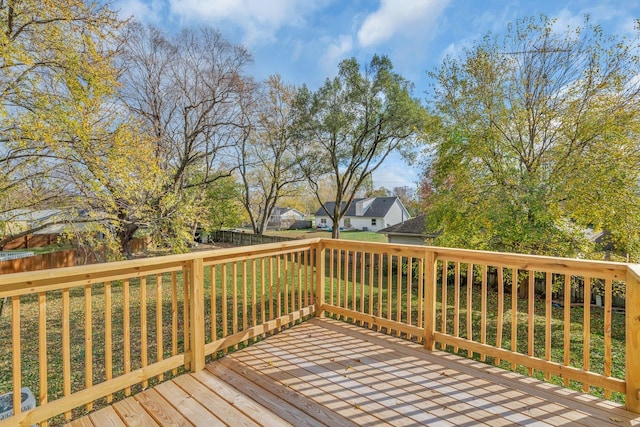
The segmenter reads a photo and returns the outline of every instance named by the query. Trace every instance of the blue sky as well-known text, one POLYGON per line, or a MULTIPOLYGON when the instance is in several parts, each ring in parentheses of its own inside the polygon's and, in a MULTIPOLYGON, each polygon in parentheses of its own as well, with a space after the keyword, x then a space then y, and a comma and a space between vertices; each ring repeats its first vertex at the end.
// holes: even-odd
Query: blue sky
MULTIPOLYGON (((319 87, 327 77, 334 77, 341 59, 355 57, 362 63, 368 62, 375 53, 390 56, 396 71, 415 84, 414 96, 426 100, 429 81, 426 72, 440 64, 446 55, 458 56, 465 47, 470 47, 488 32, 503 33, 508 23, 521 18, 542 13, 557 19, 559 29, 581 24, 586 13, 609 34, 632 34, 635 19, 640 18, 640 0, 566 1, 530 0, 236 0, 116 0, 115 5, 123 18, 130 16, 173 32, 185 27, 207 25, 217 29, 229 40, 244 44, 254 55, 254 66, 248 71, 260 80, 278 72, 287 82, 299 85, 304 83, 312 89, 319 87)), ((406 165, 398 156, 393 156, 374 175, 374 185, 390 188, 403 185, 415 186, 418 176, 418 165, 406 165)))

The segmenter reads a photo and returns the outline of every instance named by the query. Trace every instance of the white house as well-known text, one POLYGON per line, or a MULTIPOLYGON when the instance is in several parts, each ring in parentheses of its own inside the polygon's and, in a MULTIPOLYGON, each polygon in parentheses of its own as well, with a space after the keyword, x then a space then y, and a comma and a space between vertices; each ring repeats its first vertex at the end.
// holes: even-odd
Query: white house
MULTIPOLYGON (((409 213, 397 197, 377 197, 373 198, 366 198, 354 199, 351 204, 345 215, 341 220, 340 227, 344 229, 351 229, 367 231, 378 231, 389 226, 401 223, 410 218, 409 213)), ((315 214, 315 222, 316 228, 332 228, 333 224, 331 219, 325 209, 321 207, 315 214)), ((327 202, 325 205, 328 211, 332 212, 336 202, 327 202)))

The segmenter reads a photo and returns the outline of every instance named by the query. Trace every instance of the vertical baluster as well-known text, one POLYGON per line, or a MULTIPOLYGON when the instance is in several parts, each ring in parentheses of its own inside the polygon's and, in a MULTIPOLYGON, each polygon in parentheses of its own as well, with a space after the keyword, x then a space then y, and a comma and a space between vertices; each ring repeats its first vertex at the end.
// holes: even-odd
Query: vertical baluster
MULTIPOLYGON (((106 281, 104 287, 105 315, 105 381, 108 382, 112 379, 113 371, 112 333, 112 290, 111 281, 106 281)), ((106 398, 107 403, 111 403, 113 398, 113 394, 108 394, 106 398)))
MULTIPOLYGON (((551 341, 552 337, 551 333, 552 311, 552 275, 550 272, 546 272, 545 275, 545 360, 550 361, 551 359, 551 341)), ((550 379, 550 373, 546 371, 545 378, 548 382, 550 379)))
POLYGON ((248 288, 247 265, 247 261, 243 259, 242 264, 242 330, 245 331, 248 329, 248 288))
POLYGON ((290 254, 284 254, 282 262, 283 262, 283 269, 282 276, 283 284, 282 289, 283 287, 284 307, 283 311, 285 315, 289 313, 289 303, 290 305, 289 296, 289 289, 292 284, 290 284, 290 280, 288 272, 289 258, 290 254))
MULTIPOLYGON (((424 290, 426 279, 425 277, 424 258, 420 258, 418 268, 418 284, 417 282, 418 290, 417 313, 417 325, 420 329, 423 327, 424 313, 424 290)), ((423 337, 421 341, 424 341, 423 337)))
POLYGON ((336 304, 339 308, 341 305, 341 275, 342 269, 341 271, 342 263, 342 251, 337 249, 336 254, 337 258, 336 273, 336 295, 337 299, 336 304))
POLYGON ((290 264, 289 262, 290 270, 290 280, 289 278, 290 284, 289 288, 290 296, 290 312, 294 312, 296 309, 296 299, 295 295, 296 287, 296 283, 297 283, 295 275, 296 271, 295 263, 296 259, 296 254, 291 252, 290 257, 290 264))
MULTIPOLYGON (((569 367, 570 359, 570 334, 571 320, 570 316, 571 300, 571 275, 565 273, 564 290, 564 302, 563 319, 564 325, 563 336, 564 340, 563 343, 564 365, 569 367)), ((565 377, 564 380, 564 385, 566 388, 569 384, 569 379, 565 377)))
POLYGON ((210 336, 211 342, 217 341, 217 294, 216 265, 212 265, 210 268, 211 284, 211 297, 210 301, 211 323, 211 327, 210 336))
MULTIPOLYGON (((129 278, 123 280, 122 288, 123 306, 123 348, 124 370, 125 374, 130 372, 131 364, 131 342, 130 331, 131 327, 130 322, 130 303, 129 278)), ((131 387, 125 387, 125 395, 128 396, 131 394, 131 387)))
MULTIPOLYGON (((231 293, 232 293, 231 297, 232 303, 231 307, 232 313, 232 329, 231 333, 234 334, 238 331, 238 277, 238 262, 234 261, 231 265, 232 265, 232 273, 231 282, 232 286, 231 293)), ((234 345, 233 348, 237 350, 237 345, 234 345)))
MULTIPOLYGON (((156 360, 160 363, 164 358, 163 325, 163 312, 162 286, 163 276, 159 272, 156 276, 156 342, 157 354, 156 360)), ((157 377, 158 381, 162 381, 164 377, 163 374, 159 374, 157 377)))
MULTIPOLYGON (((188 267, 184 267, 182 270, 183 288, 183 340, 184 352, 186 353, 190 350, 191 340, 189 335, 190 315, 190 307, 189 300, 190 302, 189 290, 190 286, 189 279, 190 276, 188 267)), ((185 369, 189 370, 191 365, 189 363, 185 363, 185 369)))
MULTIPOLYGON (((346 250, 344 252, 344 264, 343 273, 344 293, 343 306, 345 309, 348 308, 349 292, 349 257, 350 251, 346 250)), ((346 316, 345 319, 346 321, 346 316)))
MULTIPOLYGON (((39 341, 39 403, 40 407, 48 402, 48 382, 47 343, 47 338, 46 334, 47 328, 46 323, 47 319, 46 314, 46 295, 43 291, 38 294, 38 317, 39 331, 38 335, 39 341)), ((46 427, 49 423, 46 421, 40 423, 41 427, 46 427)))
POLYGON ((266 281, 265 260, 263 256, 260 260, 260 265, 261 287, 261 320, 264 324, 267 320, 266 313, 267 315, 267 308, 265 304, 266 302, 266 286, 265 288, 266 281))
MULTIPOLYGON (((481 281, 481 337, 480 341, 482 344, 486 344, 487 330, 487 295, 488 291, 487 282, 487 275, 488 265, 481 265, 482 272, 481 281)), ((483 363, 486 359, 486 356, 483 352, 480 356, 480 359, 483 363)))
MULTIPOLYGON (((377 274, 378 272, 378 283, 377 306, 377 316, 383 317, 382 306, 383 308, 382 302, 383 302, 382 298, 383 286, 383 255, 378 253, 378 258, 379 262, 377 263, 378 269, 377 274)), ((376 329, 378 331, 381 329, 380 326, 377 326, 376 329)))
MULTIPOLYGON (((392 312, 393 290, 392 274, 393 272, 393 259, 391 254, 387 254, 387 291, 386 318, 391 321, 392 317, 392 312)), ((386 333, 390 334, 392 333, 392 329, 388 329, 386 333)))
MULTIPOLYGON (((517 300, 518 290, 518 269, 512 267, 512 293, 511 297, 512 301, 511 324, 511 352, 517 352, 517 332, 518 324, 517 320, 518 310, 518 304, 517 300)), ((515 370, 516 366, 515 362, 511 362, 511 369, 515 370)))
MULTIPOLYGON (((85 285, 84 290, 84 302, 85 322, 84 341, 85 359, 84 361, 85 365, 85 388, 89 389, 93 384, 93 353, 92 330, 92 294, 91 285, 85 285)), ((91 411, 93 408, 93 403, 90 402, 85 405, 86 411, 91 411)))
POLYGON ((269 299, 269 320, 272 320, 274 317, 274 307, 273 286, 274 281, 273 272, 273 257, 269 257, 269 299))
MULTIPOLYGON (((407 262, 407 278, 406 313, 406 322, 408 325, 412 325, 412 275, 413 257, 408 257, 407 262)), ((411 340, 413 335, 407 334, 407 339, 411 340)))
POLYGON ((329 253, 329 283, 329 302, 330 306, 335 304, 334 299, 334 250, 330 248, 329 253))
MULTIPOLYGON (((528 329, 528 349, 527 354, 532 357, 534 353, 534 321, 535 317, 534 306, 535 301, 534 299, 535 277, 535 273, 529 269, 528 274, 528 329)), ((528 367, 528 372, 529 376, 533 376, 533 369, 528 367)))
MULTIPOLYGON (((171 353, 173 357, 178 354, 178 295, 177 278, 177 274, 174 270, 171 274, 171 283, 172 313, 171 317, 172 321, 172 342, 171 340, 172 349, 171 353)), ((173 369, 172 372, 173 376, 177 375, 177 369, 173 369)))
MULTIPOLYGON (((19 296, 11 296, 12 310, 12 318, 11 322, 12 328, 12 375, 13 397, 13 405, 14 415, 21 414, 21 387, 22 389, 21 349, 20 298, 19 296)), ((66 368, 64 361, 65 350, 64 329, 63 330, 63 366, 66 368)), ((63 329, 64 327, 64 316, 65 312, 64 301, 64 290, 63 293, 63 329)), ((66 378, 69 374, 69 370, 65 368, 63 376, 66 378)), ((68 348, 68 320, 67 321, 67 335, 66 348, 68 348)), ((68 319, 68 304, 66 310, 68 319)), ((65 395, 68 394, 65 386, 65 395)), ((68 357, 68 349, 66 353, 68 357)))
MULTIPOLYGON (((142 276, 139 283, 140 289, 140 303, 141 339, 140 343, 141 345, 141 365, 143 368, 147 366, 148 362, 148 342, 147 329, 148 331, 147 322, 147 307, 146 276, 142 276)), ((145 390, 148 386, 148 380, 142 380, 142 386, 145 390)))
MULTIPOLYGON (((309 252, 296 252, 296 267, 295 272, 296 270, 298 280, 297 281, 298 285, 297 288, 298 308, 300 311, 303 307, 303 294, 305 294, 303 291, 303 270, 302 266, 305 254, 309 252)), ((306 277, 306 266, 304 269, 306 277)), ((306 284, 307 280, 304 280, 305 285, 306 284)))
MULTIPOLYGON (((68 397, 71 393, 71 366, 70 343, 70 304, 69 289, 65 288, 62 292, 62 349, 63 371, 63 395, 68 397)), ((69 421, 71 418, 71 411, 66 411, 64 414, 65 420, 69 421)), ((20 389, 18 388, 17 392, 19 393, 20 389)))
MULTIPOLYGON (((612 355, 611 346, 612 311, 612 280, 608 278, 605 281, 604 304, 604 376, 611 377, 611 359, 612 355)), ((610 399, 612 390, 606 389, 604 391, 606 399, 610 399)))
MULTIPOLYGON (((442 263, 442 272, 441 301, 441 331, 444 335, 447 333, 446 326, 447 317, 448 295, 448 261, 444 260, 442 263)), ((446 350, 447 345, 441 345, 443 350, 446 350)))
POLYGON ((352 256, 351 265, 352 266, 351 279, 352 290, 351 294, 352 294, 351 308, 354 312, 356 309, 357 294, 356 289, 356 278, 357 258, 357 254, 356 250, 351 252, 352 256))
MULTIPOLYGON (((504 311, 504 280, 503 267, 499 266, 497 269, 498 300, 497 315, 496 348, 502 348, 502 341, 503 327, 504 319, 503 321, 504 311)), ((500 365, 500 358, 494 358, 494 365, 500 365)))
MULTIPOLYGON (((461 266, 459 261, 455 261, 454 294, 454 308, 453 329, 453 333, 455 337, 459 337, 460 306, 460 282, 461 266)), ((453 346, 453 352, 456 353, 458 352, 458 346, 453 346)))
MULTIPOLYGON (((590 370, 590 348, 591 310, 591 277, 584 277, 584 305, 583 346, 583 368, 586 372, 590 370)), ((588 394, 589 391, 589 383, 583 381, 583 391, 588 394)))
POLYGON ((282 316, 282 301, 281 278, 282 280, 281 273, 282 263, 279 255, 276 259, 277 263, 276 264, 276 286, 277 302, 276 300, 277 310, 276 317, 278 318, 282 316))
MULTIPOLYGON (((222 338, 225 338, 228 334, 228 306, 227 283, 227 264, 223 263, 221 269, 221 320, 222 338)), ((223 350, 225 355, 227 353, 228 349, 225 347, 223 350)))
MULTIPOLYGON (((363 314, 366 313, 365 306, 365 255, 364 251, 359 252, 360 262, 360 293, 359 312, 363 314)), ((360 321, 359 323, 360 327, 364 325, 364 321, 360 321)))
MULTIPOLYGON (((402 279, 403 273, 402 269, 403 263, 403 259, 402 255, 397 257, 396 278, 396 321, 401 323, 402 319, 402 279)), ((396 336, 400 336, 400 331, 396 331, 396 336)))
MULTIPOLYGON (((373 300, 374 292, 374 271, 375 267, 374 256, 373 252, 368 254, 369 258, 369 279, 368 283, 369 301, 369 315, 373 317, 374 309, 374 298, 373 300)), ((374 327, 371 323, 368 327, 374 327)))
POLYGON ((252 280, 251 279, 252 297, 251 303, 252 309, 252 326, 256 326, 257 322, 257 285, 258 287, 257 278, 257 270, 256 272, 257 265, 255 257, 251 262, 252 280))

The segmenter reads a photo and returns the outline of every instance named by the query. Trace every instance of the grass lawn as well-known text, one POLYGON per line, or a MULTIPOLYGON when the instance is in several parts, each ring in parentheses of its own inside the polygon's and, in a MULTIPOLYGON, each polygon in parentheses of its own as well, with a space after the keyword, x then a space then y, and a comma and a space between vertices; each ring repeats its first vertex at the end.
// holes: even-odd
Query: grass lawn
MULTIPOLYGON (((294 230, 272 231, 268 231, 264 234, 269 235, 296 238, 331 238, 331 232, 322 230, 310 229, 305 230, 294 230)), ((340 231, 340 239, 349 240, 375 242, 387 243, 387 239, 386 235, 370 231, 350 230, 340 231)))

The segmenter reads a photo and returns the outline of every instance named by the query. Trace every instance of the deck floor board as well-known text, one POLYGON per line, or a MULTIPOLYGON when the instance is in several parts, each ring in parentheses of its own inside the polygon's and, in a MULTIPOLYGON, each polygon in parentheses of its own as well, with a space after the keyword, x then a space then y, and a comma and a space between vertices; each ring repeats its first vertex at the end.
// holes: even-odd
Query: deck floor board
POLYGON ((71 424, 81 426, 102 426, 101 421, 109 420, 112 425, 140 425, 141 420, 150 420, 160 425, 336 426, 367 425, 499 426, 504 425, 549 426, 607 426, 640 425, 640 416, 626 411, 619 405, 441 351, 428 352, 419 345, 354 325, 329 319, 313 319, 208 364, 204 371, 175 378, 108 408, 103 409, 71 424))

